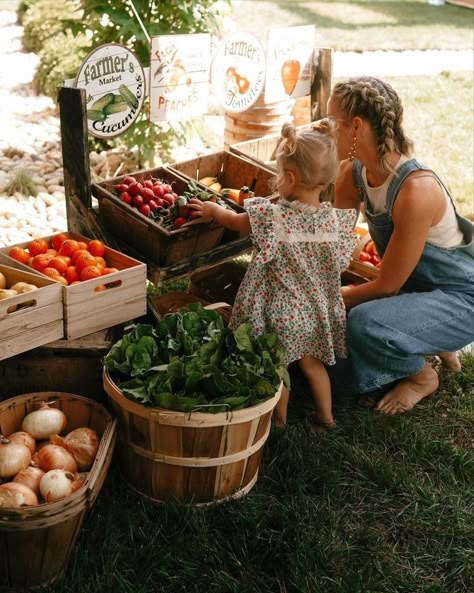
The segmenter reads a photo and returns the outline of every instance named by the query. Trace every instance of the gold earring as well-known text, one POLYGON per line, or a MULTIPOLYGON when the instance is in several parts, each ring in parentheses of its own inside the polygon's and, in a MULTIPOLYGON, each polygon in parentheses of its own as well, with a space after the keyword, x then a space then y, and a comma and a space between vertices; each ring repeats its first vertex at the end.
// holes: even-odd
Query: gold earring
POLYGON ((357 136, 354 136, 353 139, 353 143, 350 149, 349 150, 348 157, 350 161, 353 161, 356 156, 357 146, 356 148, 357 140, 357 136))

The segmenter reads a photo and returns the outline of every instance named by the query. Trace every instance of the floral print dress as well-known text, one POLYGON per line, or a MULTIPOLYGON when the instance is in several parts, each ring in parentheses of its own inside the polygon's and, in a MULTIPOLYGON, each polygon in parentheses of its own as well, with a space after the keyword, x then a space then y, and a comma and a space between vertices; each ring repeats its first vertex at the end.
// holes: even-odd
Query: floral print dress
POLYGON ((290 202, 281 197, 274 205, 266 198, 246 199, 245 207, 250 219, 252 241, 255 249, 254 256, 237 294, 230 323, 232 329, 243 323, 250 323, 256 336, 269 331, 277 333, 287 353, 285 362, 289 364, 308 354, 328 365, 336 364, 335 357, 347 357, 345 336, 346 314, 340 290, 340 274, 348 267, 356 238, 353 231, 357 211, 336 209, 328 202, 322 202, 319 208, 296 201, 290 202))

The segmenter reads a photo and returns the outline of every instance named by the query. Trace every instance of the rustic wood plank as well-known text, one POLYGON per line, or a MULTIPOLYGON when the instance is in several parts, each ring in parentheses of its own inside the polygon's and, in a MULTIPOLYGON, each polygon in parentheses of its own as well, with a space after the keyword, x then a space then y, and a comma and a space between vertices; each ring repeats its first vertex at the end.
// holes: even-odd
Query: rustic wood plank
POLYGON ((318 120, 327 115, 327 104, 332 88, 332 48, 320 48, 318 54, 315 77, 311 89, 311 104, 313 107, 312 120, 318 120))

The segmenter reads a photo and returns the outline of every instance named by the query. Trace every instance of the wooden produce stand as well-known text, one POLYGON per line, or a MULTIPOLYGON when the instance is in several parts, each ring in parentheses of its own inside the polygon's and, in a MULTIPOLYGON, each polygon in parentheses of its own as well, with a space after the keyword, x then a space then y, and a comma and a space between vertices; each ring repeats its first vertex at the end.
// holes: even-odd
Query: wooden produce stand
MULTIPOLYGON (((132 246, 117 236, 110 224, 106 224, 99 208, 93 207, 89 155, 85 89, 61 85, 58 92, 58 104, 59 102, 65 191, 68 230, 99 239, 112 248, 121 251, 147 264, 147 276, 156 285, 175 280, 230 260, 251 250, 250 236, 236 237, 225 233, 221 243, 202 253, 198 253, 166 265, 159 265, 157 261, 137 250, 137 245, 132 246)), ((315 116, 322 117, 326 112, 326 104, 331 89, 332 75, 332 49, 320 49, 309 103, 307 117, 310 122, 315 116)))

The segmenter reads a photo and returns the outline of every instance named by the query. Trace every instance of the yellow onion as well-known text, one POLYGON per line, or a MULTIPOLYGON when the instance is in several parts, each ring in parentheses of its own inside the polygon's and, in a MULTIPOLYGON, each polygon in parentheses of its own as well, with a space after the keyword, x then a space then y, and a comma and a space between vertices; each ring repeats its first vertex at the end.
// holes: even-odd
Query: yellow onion
POLYGON ((29 448, 23 444, 12 442, 0 435, 0 478, 10 478, 16 475, 20 471, 29 466, 31 459, 31 454, 29 448))
POLYGON ((24 502, 24 496, 16 492, 11 492, 7 490, 0 490, 0 508, 19 508, 24 502))
POLYGON ((48 439, 51 435, 60 433, 65 429, 67 422, 65 414, 60 410, 49 405, 51 404, 43 403, 39 409, 31 412, 25 416, 22 425, 22 430, 27 432, 32 435, 35 439, 48 439))
POLYGON ((26 445, 29 449, 32 455, 35 452, 36 444, 34 437, 30 434, 24 431, 18 431, 13 433, 7 437, 10 441, 26 445))
POLYGON ((72 485, 72 491, 73 493, 83 486, 88 475, 88 472, 82 472, 80 473, 76 473, 73 480, 72 485))
POLYGON ((46 472, 55 469, 60 469, 74 473, 77 472, 77 464, 72 455, 64 448, 60 446, 52 444, 47 444, 36 453, 34 457, 37 464, 40 468, 46 472))
POLYGON ((79 471, 84 471, 90 469, 97 454, 99 443, 99 439, 96 432, 92 429, 85 427, 81 427, 70 432, 63 438, 58 435, 54 435, 50 438, 52 442, 67 449, 72 455, 77 463, 79 471))
POLYGON ((54 502, 62 499, 68 496, 72 493, 72 485, 74 478, 73 473, 59 469, 55 469, 47 472, 42 478, 40 482, 40 492, 46 502, 54 502))
POLYGON ((0 491, 6 491, 14 494, 18 494, 23 497, 23 499, 20 505, 21 506, 25 505, 30 506, 37 505, 38 501, 37 497, 34 491, 30 488, 24 484, 12 482, 7 482, 7 483, 0 485, 0 491))
POLYGON ((30 466, 20 471, 13 479, 13 482, 18 483, 24 484, 32 489, 37 496, 40 493, 39 488, 40 481, 42 477, 45 473, 41 468, 37 467, 30 466))

